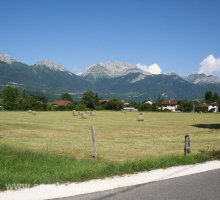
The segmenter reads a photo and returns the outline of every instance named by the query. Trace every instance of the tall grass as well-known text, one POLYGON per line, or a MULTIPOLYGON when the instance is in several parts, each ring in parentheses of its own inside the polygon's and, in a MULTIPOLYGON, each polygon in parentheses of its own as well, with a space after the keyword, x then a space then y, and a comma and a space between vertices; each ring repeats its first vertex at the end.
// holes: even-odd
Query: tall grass
POLYGON ((69 157, 65 157, 57 155, 39 153, 28 151, 24 151, 11 148, 1 144, 0 149, 0 190, 6 190, 6 184, 28 184, 32 185, 44 183, 44 184, 55 183, 76 182, 112 176, 115 175, 120 175, 128 173, 132 173, 160 168, 166 168, 172 166, 190 164, 202 162, 213 159, 209 153, 201 153, 186 157, 178 155, 169 155, 161 157, 154 157, 137 160, 121 162, 117 162, 101 160, 93 161, 95 160, 77 160, 69 157))

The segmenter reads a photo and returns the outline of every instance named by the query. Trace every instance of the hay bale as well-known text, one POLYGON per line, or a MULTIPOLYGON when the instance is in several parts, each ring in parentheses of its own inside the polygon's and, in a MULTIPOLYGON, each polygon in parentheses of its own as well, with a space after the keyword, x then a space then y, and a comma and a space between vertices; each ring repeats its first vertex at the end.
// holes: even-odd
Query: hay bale
POLYGON ((88 115, 86 113, 82 113, 81 116, 82 119, 87 119, 88 115))
POLYGON ((95 112, 93 111, 91 111, 90 114, 91 116, 95 116, 95 112))
POLYGON ((137 121, 144 121, 144 115, 143 114, 141 115, 139 114, 137 118, 137 121))
POLYGON ((78 116, 79 115, 78 112, 74 112, 73 114, 74 116, 78 116))
POLYGON ((27 112, 30 113, 32 113, 32 110, 29 109, 27 112))
POLYGON ((73 110, 73 114, 72 112, 73 116, 78 116, 78 112, 74 111, 73 110))
POLYGON ((36 115, 36 111, 32 111, 32 115, 36 115))

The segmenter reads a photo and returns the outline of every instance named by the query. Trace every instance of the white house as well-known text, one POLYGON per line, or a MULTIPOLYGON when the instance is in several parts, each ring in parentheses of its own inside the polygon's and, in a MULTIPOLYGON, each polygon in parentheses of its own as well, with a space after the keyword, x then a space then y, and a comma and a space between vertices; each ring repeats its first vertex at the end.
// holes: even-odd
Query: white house
POLYGON ((153 103, 154 102, 147 100, 149 101, 144 102, 144 104, 147 104, 152 105, 153 103))
POLYGON ((168 110, 174 112, 176 112, 178 109, 178 102, 175 100, 164 100, 162 103, 162 110, 168 110))
POLYGON ((217 103, 213 103, 208 106, 208 111, 211 112, 218 112, 219 111, 219 107, 217 103))
POLYGON ((136 108, 132 107, 125 107, 121 110, 131 112, 137 112, 138 110, 136 108))

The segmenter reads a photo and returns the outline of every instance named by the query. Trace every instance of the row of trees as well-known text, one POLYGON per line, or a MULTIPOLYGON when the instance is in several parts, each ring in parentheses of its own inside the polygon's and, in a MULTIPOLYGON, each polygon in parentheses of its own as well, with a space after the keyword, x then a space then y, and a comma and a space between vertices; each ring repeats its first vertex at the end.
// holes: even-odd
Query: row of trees
MULTIPOLYGON (((98 94, 90 90, 88 90, 83 94, 82 99, 81 101, 74 101, 73 106, 70 106, 66 109, 85 110, 89 109, 92 110, 121 110, 124 106, 123 102, 121 100, 117 99, 112 99, 106 102, 106 104, 101 104, 100 101, 98 94)), ((61 96, 61 99, 71 101, 73 101, 71 95, 70 95, 67 93, 66 93, 61 96)), ((58 107, 57 109, 63 109, 62 107, 58 107)))
POLYGON ((6 86, 0 94, 1 100, 1 105, 7 110, 26 110, 32 108, 30 109, 37 110, 47 110, 47 105, 48 101, 46 97, 42 95, 33 95, 35 94, 30 95, 28 94, 24 91, 19 91, 16 87, 6 86))
POLYGON ((205 93, 205 97, 204 98, 206 103, 211 103, 216 102, 220 103, 220 98, 216 92, 214 92, 214 93, 210 91, 206 91, 205 93))
MULTIPOLYGON (((74 103, 70 106, 59 106, 55 107, 50 104, 45 96, 41 94, 34 94, 26 93, 25 91, 21 91, 16 88, 17 87, 7 86, 2 91, 0 94, 0 105, 4 107, 4 109, 9 110, 28 110, 28 109, 45 111, 48 110, 93 110, 91 109, 100 110, 120 110, 124 107, 124 103, 119 99, 112 99, 103 104, 100 103, 100 99, 97 93, 91 91, 87 91, 82 95, 82 99, 79 101, 74 101, 71 95, 67 93, 62 94, 60 99, 70 101, 74 103)), ((216 102, 220 104, 220 98, 216 92, 212 93, 211 91, 207 91, 204 96, 204 100, 197 101, 193 101, 183 100, 179 101, 179 109, 183 112, 191 112, 192 110, 199 111, 203 111, 207 110, 204 105, 209 103, 216 102)), ((129 107, 134 107, 141 111, 159 111, 158 107, 161 107, 161 103, 164 99, 159 99, 155 101, 154 100, 153 104, 149 104, 142 102, 129 101, 128 104, 129 107)))
POLYGON ((59 106, 55 107, 50 104, 45 96, 41 94, 30 94, 23 91, 18 90, 16 87, 8 86, 4 88, 0 94, 0 105, 4 107, 5 110, 28 110, 28 109, 41 111, 52 110, 87 110, 91 109, 102 110, 106 109, 113 110, 119 110, 123 108, 123 103, 119 100, 115 99, 111 100, 106 104, 108 105, 103 106, 100 104, 98 94, 92 91, 87 91, 83 94, 82 99, 81 101, 73 101, 72 97, 69 93, 65 93, 61 95, 61 100, 67 100, 73 102, 73 104, 69 106, 63 107, 65 106, 59 106))

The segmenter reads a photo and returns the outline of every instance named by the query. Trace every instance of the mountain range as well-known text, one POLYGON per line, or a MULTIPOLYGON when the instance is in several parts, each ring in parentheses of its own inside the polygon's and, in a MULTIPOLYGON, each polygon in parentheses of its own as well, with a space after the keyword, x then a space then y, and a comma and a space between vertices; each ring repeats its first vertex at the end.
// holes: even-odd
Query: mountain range
POLYGON ((120 62, 111 61, 103 63, 94 64, 85 69, 85 70, 81 75, 77 75, 67 70, 61 65, 52 62, 44 61, 40 61, 33 65, 29 65, 17 61, 4 54, 0 54, 0 87, 2 88, 7 85, 11 85, 30 91, 35 91, 44 93, 45 95, 52 94, 53 98, 57 98, 57 95, 67 92, 80 98, 83 92, 90 90, 96 91, 102 98, 122 98, 128 100, 135 100, 139 101, 147 99, 156 99, 159 97, 166 99, 194 99, 203 98, 205 91, 209 90, 220 94, 220 77, 216 76, 201 74, 193 74, 182 77, 174 73, 168 74, 160 74, 160 73, 152 74, 149 68, 144 67, 140 65, 136 65, 120 62))

